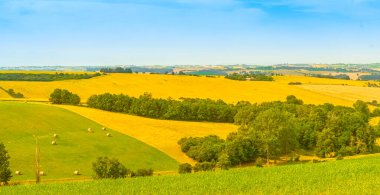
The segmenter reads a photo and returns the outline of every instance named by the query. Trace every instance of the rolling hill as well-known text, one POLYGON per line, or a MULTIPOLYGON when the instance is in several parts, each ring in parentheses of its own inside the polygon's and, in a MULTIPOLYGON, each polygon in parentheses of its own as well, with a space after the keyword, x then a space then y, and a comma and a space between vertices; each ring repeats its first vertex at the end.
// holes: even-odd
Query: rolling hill
POLYGON ((188 157, 181 151, 179 146, 177 143, 180 138, 194 136, 192 137, 206 136, 212 134, 220 136, 222 138, 226 138, 229 133, 232 132, 237 131, 238 126, 232 124, 224 123, 194 122, 164 120, 152 119, 124 114, 110 112, 84 107, 61 105, 55 105, 57 106, 74 112, 121 133, 128 135, 154 147, 164 152, 173 158, 180 162, 184 162, 193 163, 194 161, 188 157))
POLYGON ((24 174, 19 176, 14 176, 12 180, 34 179, 35 153, 36 142, 34 136, 38 136, 41 153, 41 170, 48 174, 41 179, 55 179, 59 178, 88 177, 92 176, 91 164, 98 156, 105 156, 117 158, 129 168, 133 170, 140 168, 152 168, 156 171, 176 170, 178 166, 178 162, 160 151, 142 142, 121 133, 111 130, 103 131, 101 125, 84 117, 64 109, 46 105, 11 102, 0 102, 0 141, 4 143, 11 157, 11 167, 12 171, 20 170, 24 174), (58 134, 56 141, 58 145, 52 145, 53 134, 58 134), (81 176, 73 176, 74 169, 81 171, 81 176), (89 133, 87 128, 91 128, 95 133, 89 133), (111 133, 113 137, 107 137, 105 133, 111 133))

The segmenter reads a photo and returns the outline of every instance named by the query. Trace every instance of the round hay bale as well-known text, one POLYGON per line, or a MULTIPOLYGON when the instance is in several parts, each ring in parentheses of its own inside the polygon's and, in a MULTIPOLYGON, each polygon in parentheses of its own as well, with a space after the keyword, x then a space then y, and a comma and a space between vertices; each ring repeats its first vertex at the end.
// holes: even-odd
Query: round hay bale
POLYGON ((22 175, 21 171, 15 171, 15 175, 22 175))
POLYGON ((113 136, 109 133, 107 133, 106 135, 107 137, 111 137, 113 136))
POLYGON ((102 130, 105 131, 107 130, 106 127, 102 127, 102 130))
POLYGON ((45 176, 47 174, 43 171, 40 171, 39 174, 41 176, 45 176))
POLYGON ((77 170, 75 170, 74 173, 74 175, 80 175, 80 172, 77 170))
POLYGON ((59 136, 57 134, 53 134, 53 137, 56 138, 59 136))
POLYGON ((88 132, 90 133, 94 133, 93 132, 92 128, 88 128, 88 132))
POLYGON ((51 143, 52 145, 56 145, 57 144, 55 140, 54 139, 51 143))

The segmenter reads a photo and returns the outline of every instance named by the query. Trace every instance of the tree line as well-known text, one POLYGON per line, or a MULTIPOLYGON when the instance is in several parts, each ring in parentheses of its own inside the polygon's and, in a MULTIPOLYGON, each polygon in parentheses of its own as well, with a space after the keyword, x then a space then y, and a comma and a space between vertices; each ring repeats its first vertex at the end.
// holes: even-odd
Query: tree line
POLYGON ((373 74, 369 75, 360 75, 358 78, 358 80, 368 81, 369 80, 374 80, 379 81, 380 79, 380 74, 373 74))
POLYGON ((307 76, 321 78, 337 79, 350 80, 350 79, 349 75, 345 74, 331 75, 332 74, 327 75, 319 74, 305 74, 305 76, 307 76))
POLYGON ((314 151, 317 156, 322 157, 333 157, 360 154, 373 152, 375 148, 375 140, 378 134, 368 123, 371 114, 366 103, 362 101, 357 101, 352 107, 336 106, 331 104, 315 105, 305 105, 302 101, 293 96, 288 96, 287 101, 283 102, 278 101, 259 104, 251 104, 247 102, 245 106, 241 107, 237 112, 234 118, 237 125, 240 125, 238 132, 230 133, 225 140, 213 135, 202 137, 193 137, 183 138, 177 143, 181 146, 181 150, 193 159, 200 163, 208 162, 223 166, 231 166, 251 162, 276 160, 282 156, 286 156, 288 160, 297 159, 297 155, 293 151, 300 149, 310 151, 314 151))
POLYGON ((46 74, 39 74, 19 73, 0 73, 0 80, 3 81, 45 81, 43 82, 50 81, 71 80, 87 79, 99 76, 101 75, 100 73, 90 74, 85 73, 83 74, 70 74, 66 73, 46 74))
POLYGON ((109 111, 126 113, 141 116, 152 118, 173 120, 196 121, 225 122, 232 123, 237 110, 236 105, 228 104, 221 100, 217 100, 193 98, 182 98, 179 100, 175 100, 170 98, 166 99, 158 98, 153 98, 151 94, 145 93, 137 98, 121 94, 118 95, 114 94, 107 93, 99 95, 93 95, 88 99, 87 104, 90 107, 109 111))
POLYGON ((19 92, 15 92, 14 89, 9 89, 7 90, 2 87, 0 87, 0 90, 2 90, 12 97, 15 98, 24 98, 24 95, 23 94, 19 92))
POLYGON ((131 68, 127 68, 117 67, 115 68, 102 68, 101 67, 100 72, 105 73, 132 73, 132 69, 131 68))
POLYGON ((247 81, 245 80, 254 81, 272 81, 274 80, 272 76, 263 74, 253 73, 233 73, 225 76, 225 78, 233 80, 247 81))

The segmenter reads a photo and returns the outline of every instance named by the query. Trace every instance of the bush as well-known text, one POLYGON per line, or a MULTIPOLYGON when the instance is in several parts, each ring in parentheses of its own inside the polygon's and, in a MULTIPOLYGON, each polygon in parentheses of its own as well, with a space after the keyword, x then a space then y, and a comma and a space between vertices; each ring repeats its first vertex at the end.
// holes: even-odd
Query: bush
POLYGON ((94 179, 101 179, 110 178, 114 179, 121 178, 125 178, 130 171, 116 159, 110 159, 107 157, 99 157, 96 162, 95 161, 92 165, 95 173, 94 179))
POLYGON ((131 177, 139 177, 152 176, 153 174, 153 169, 139 169, 135 172, 131 172, 131 177))
POLYGON ((188 163, 184 163, 179 165, 178 173, 180 174, 191 173, 192 171, 192 166, 188 163))
POLYGON ((215 168, 216 164, 213 162, 204 162, 200 163, 196 163, 193 169, 194 169, 194 172, 205 171, 213 171, 215 168))
POLYGON ((78 105, 80 102, 80 97, 76 94, 74 94, 65 89, 55 89, 51 95, 49 101, 50 101, 54 104, 65 104, 78 105))
POLYGON ((10 180, 12 177, 11 171, 9 167, 10 165, 9 161, 10 157, 8 154, 7 150, 5 148, 4 144, 0 142, 0 185, 3 184, 7 185, 10 180))

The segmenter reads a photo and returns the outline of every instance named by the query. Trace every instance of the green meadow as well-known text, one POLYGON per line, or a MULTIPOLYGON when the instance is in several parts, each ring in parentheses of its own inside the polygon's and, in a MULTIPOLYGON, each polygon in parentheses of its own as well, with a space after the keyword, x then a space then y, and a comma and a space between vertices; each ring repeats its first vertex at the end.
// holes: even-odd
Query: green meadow
POLYGON ((38 137, 40 150, 41 170, 47 174, 41 179, 84 178, 92 177, 92 163, 98 156, 107 156, 113 158, 117 158, 131 170, 142 168, 152 168, 156 171, 176 170, 178 166, 177 162, 162 152, 146 144, 128 136, 109 129, 103 131, 102 126, 86 118, 72 112, 59 108, 47 105, 29 103, 13 102, 0 102, 0 142, 4 143, 11 157, 10 161, 12 172, 21 171, 22 175, 14 175, 11 181, 27 180, 34 179, 36 141, 35 137, 38 137), (58 135, 56 139, 56 145, 52 145, 53 137, 54 133, 58 135), (79 170, 81 175, 77 176, 72 174, 75 170, 79 170), (94 133, 88 133, 88 128, 92 129, 94 133), (106 133, 110 133, 113 137, 107 137, 106 133))
POLYGON ((24 185, 4 187, 0 188, 0 193, 9 194, 380 194, 380 155, 356 159, 335 161, 319 163, 311 163, 279 166, 264 168, 244 168, 232 169, 227 171, 207 172, 183 175, 169 175, 140 178, 134 178, 111 180, 100 180, 83 182, 63 183, 57 183, 34 185, 24 185))

